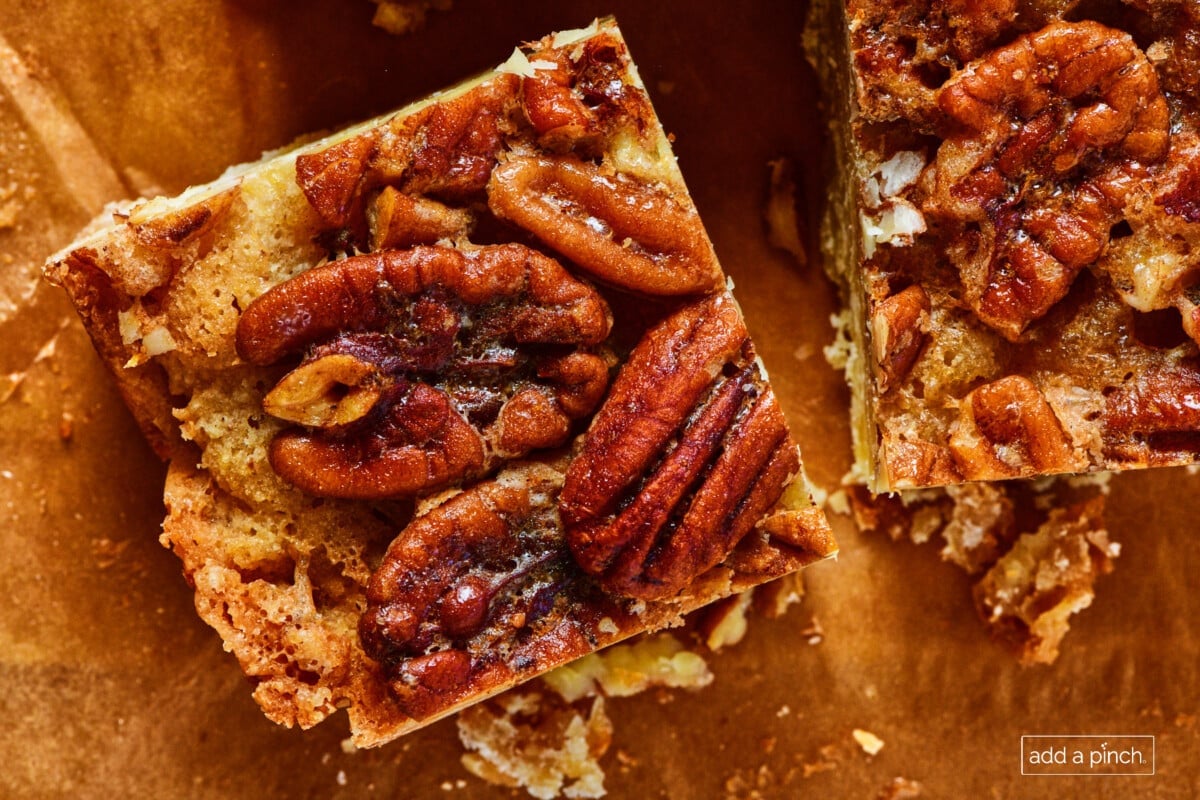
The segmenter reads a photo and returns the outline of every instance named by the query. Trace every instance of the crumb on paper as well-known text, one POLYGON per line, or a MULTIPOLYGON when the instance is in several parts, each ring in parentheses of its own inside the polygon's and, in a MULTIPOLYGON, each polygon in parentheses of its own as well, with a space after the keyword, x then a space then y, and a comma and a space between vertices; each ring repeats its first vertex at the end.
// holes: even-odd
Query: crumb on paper
POLYGON ((818 757, 813 760, 806 760, 801 765, 802 777, 807 778, 820 773, 835 770, 838 766, 838 748, 834 743, 821 746, 818 750, 818 757))
POLYGON ((805 590, 802 573, 798 571, 781 577, 768 583, 759 585, 753 589, 753 609, 760 615, 768 619, 776 619, 784 615, 790 607, 801 602, 805 594, 805 590))
POLYGON ((793 357, 798 361, 805 361, 812 357, 816 352, 816 348, 810 342, 803 342, 797 346, 793 352, 793 357))
POLYGON ((1052 510, 1049 517, 1035 532, 1023 534, 983 577, 975 588, 976 602, 980 613, 1000 638, 1014 645, 1022 664, 1049 664, 1056 660, 1061 642, 1069 629, 1069 617, 1089 606, 1094 598, 1094 584, 1097 577, 1112 571, 1112 560, 1119 555, 1120 545, 1110 541, 1102 520, 1103 498, 1094 498, 1089 502, 1052 510))
POLYGON ((6 186, 0 188, 0 230, 9 229, 15 227, 21 210, 23 206, 23 200, 18 191, 19 185, 15 182, 11 182, 6 186))
POLYGON ((744 637, 748 628, 747 614, 753 599, 753 589, 717 601, 701 611, 699 629, 704 645, 710 650, 716 652, 726 647, 738 644, 744 637))
POLYGON ((828 494, 827 501, 825 508, 831 512, 843 516, 849 516, 851 512, 850 502, 848 492, 842 488, 828 494))
POLYGON ((941 535, 943 544, 940 556, 973 576, 975 607, 994 637, 1010 645, 1024 665, 1053 663, 1069 627, 1069 617, 1091 605, 1096 578, 1112 571, 1112 562, 1120 553, 1120 544, 1111 541, 1103 521, 1110 474, 1077 478, 1052 477, 1037 480, 971 484, 873 497, 861 485, 851 488, 850 501, 855 521, 861 530, 884 532, 894 540, 906 539, 919 544, 941 535))
POLYGON ((774 794, 768 792, 776 782, 773 770, 766 764, 738 770, 725 781, 724 787, 726 794, 726 800, 760 800, 774 794))
POLYGON ((876 800, 915 800, 923 796, 923 787, 919 782, 905 778, 901 776, 897 776, 884 786, 876 797, 876 800))
POLYGON ((795 166, 789 158, 780 158, 769 161, 770 179, 768 199, 764 213, 767 227, 767 236, 770 246, 790 253, 800 267, 807 265, 808 260, 803 241, 803 228, 797 209, 796 183, 794 178, 795 166))
POLYGON ((68 442, 74 437, 74 415, 68 411, 63 411, 60 416, 58 430, 58 434, 61 441, 68 442))
POLYGON ((532 796, 541 800, 559 797, 574 798, 598 798, 604 796, 604 773, 598 762, 611 745, 612 725, 605 712, 603 697, 595 697, 585 713, 551 694, 538 691, 516 691, 464 710, 457 717, 459 739, 468 751, 462 757, 462 764, 469 772, 492 784, 513 788, 523 788, 532 796))
POLYGON ((414 32, 424 27, 429 10, 444 11, 449 10, 452 5, 451 0, 373 0, 377 6, 372 21, 373 25, 395 35, 402 35, 414 32))
POLYGON ((91 540, 92 553, 95 559, 95 564, 98 569, 104 570, 114 565, 122 558, 130 543, 130 539, 113 540, 107 537, 100 537, 91 540))
POLYGON ((852 736, 862 750, 867 754, 871 756, 877 755, 884 747, 884 741, 872 732, 863 729, 855 728, 852 732, 852 736))
POLYGON ((619 644, 597 653, 592 653, 542 676, 543 681, 569 703, 598 694, 610 697, 626 697, 653 687, 700 689, 710 684, 714 677, 700 654, 688 651, 676 637, 667 632, 640 638, 630 644, 619 644))
POLYGON ((824 635, 824 629, 815 615, 814 615, 807 626, 800 631, 800 635, 804 637, 810 646, 814 646, 819 644, 823 641, 824 635))
POLYGON ((789 716, 791 713, 790 705, 784 704, 776 711, 776 718, 783 718, 789 716))

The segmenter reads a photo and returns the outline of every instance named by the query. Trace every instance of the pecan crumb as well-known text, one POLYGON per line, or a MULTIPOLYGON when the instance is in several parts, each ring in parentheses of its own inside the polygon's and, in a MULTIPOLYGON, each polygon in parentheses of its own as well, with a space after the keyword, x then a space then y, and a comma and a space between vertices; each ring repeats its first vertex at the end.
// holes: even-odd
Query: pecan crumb
POLYGON ((631 643, 618 645, 601 652, 590 654, 543 676, 542 680, 568 702, 600 694, 610 697, 629 696, 653 687, 697 689, 707 686, 713 681, 713 675, 704 660, 699 654, 686 650, 681 642, 668 632, 640 638, 631 643))
POLYGON ((418 31, 425 25, 428 12, 432 10, 447 11, 452 7, 452 0, 373 0, 377 6, 371 24, 393 35, 402 35, 418 31))
POLYGON ((872 732, 863 729, 855 728, 852 732, 852 736, 861 749, 869 756, 875 756, 884 748, 884 741, 872 732))
POLYGON ((921 797, 923 792, 923 786, 918 782, 903 777, 897 776, 880 790, 876 800, 915 800, 921 797))
POLYGON ((771 246, 788 252, 802 268, 808 261, 804 240, 803 218, 798 214, 794 162, 788 158, 781 157, 767 162, 770 169, 770 182, 767 202, 764 213, 767 227, 768 242, 771 246))
POLYGON ((1120 545, 1110 540, 1102 519, 1108 487, 1106 475, 1048 479, 1036 482, 978 483, 874 497, 860 487, 850 493, 856 521, 862 530, 887 532, 894 540, 907 538, 919 544, 938 534, 944 540, 941 556, 975 577, 974 596, 980 615, 998 639, 1010 645, 1024 664, 1053 662, 1068 628, 1068 617, 1090 605, 1096 578, 1112 571, 1112 560, 1119 555, 1120 545))
POLYGON ((596 697, 585 713, 550 694, 533 691, 512 692, 462 711, 457 718, 458 735, 463 745, 470 751, 462 756, 462 764, 471 773, 490 783, 514 788, 523 787, 533 797, 545 800, 563 795, 574 798, 598 798, 604 796, 604 772, 599 763, 612 742, 612 725, 605 711, 603 697, 596 697))

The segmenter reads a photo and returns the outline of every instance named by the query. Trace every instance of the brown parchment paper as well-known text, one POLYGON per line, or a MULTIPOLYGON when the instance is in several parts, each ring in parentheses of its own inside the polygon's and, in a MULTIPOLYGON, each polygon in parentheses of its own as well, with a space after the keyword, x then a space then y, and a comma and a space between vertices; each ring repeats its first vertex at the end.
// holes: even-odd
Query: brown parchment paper
MULTIPOLYGON (((36 280, 40 264, 108 201, 141 193, 175 192, 302 134, 368 117, 505 59, 515 43, 616 13, 666 127, 678 136, 676 152, 818 484, 833 489, 849 464, 845 389, 821 357, 835 300, 816 263, 803 270, 767 245, 762 223, 769 159, 789 155, 800 165, 809 212, 821 207, 824 124, 800 45, 802 2, 532 2, 505 4, 457 0, 416 35, 393 37, 369 25, 374 7, 365 0, 182 0, 173 3, 0 0, 0 798, 511 797, 515 792, 487 785, 465 773, 452 720, 375 751, 344 752, 345 722, 338 717, 308 732, 276 728, 260 715, 233 658, 195 615, 175 558, 157 544, 164 470, 142 442, 63 296, 36 280)), ((1119 476, 1113 482, 1108 527, 1124 547, 1113 574, 1098 581, 1095 604, 1076 618, 1056 665, 1025 669, 989 639, 971 607, 966 576, 939 559, 935 548, 860 536, 846 518, 834 518, 843 555, 809 570, 804 604, 776 621, 755 620, 743 643, 709 658, 717 680, 701 693, 648 694, 608 703, 617 734, 605 764, 610 797, 877 797, 899 776, 921 783, 925 797, 1200 797, 1200 602, 1192 588, 1200 563, 1195 531, 1200 478, 1174 470, 1119 476), (1044 734, 1153 734, 1158 769, 1153 777, 1022 777, 1020 736, 1044 734), (855 728, 872 732, 885 746, 871 757, 851 737, 855 728), (824 636, 810 644, 814 618, 824 636)))

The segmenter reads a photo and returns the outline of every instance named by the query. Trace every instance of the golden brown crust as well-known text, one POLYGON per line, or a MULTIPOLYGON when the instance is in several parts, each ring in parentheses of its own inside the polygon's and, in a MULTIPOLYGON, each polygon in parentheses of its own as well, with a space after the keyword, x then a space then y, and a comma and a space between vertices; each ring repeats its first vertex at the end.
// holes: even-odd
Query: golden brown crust
MULTIPOLYGON (((200 612, 238 657, 267 715, 284 724, 312 725, 344 706, 357 744, 375 745, 633 633, 673 625, 691 609, 832 555, 837 547, 800 478, 798 455, 755 359, 740 316, 616 26, 604 22, 537 42, 494 72, 395 114, 230 174, 220 183, 142 205, 53 260, 46 272, 72 292, 96 344, 170 463, 163 541, 181 557, 200 612), (625 375, 638 340, 661 324, 668 342, 681 326, 679 308, 715 308, 736 336, 732 351, 749 403, 719 403, 724 451, 694 476, 695 505, 721 523, 682 526, 653 600, 615 591, 581 569, 567 544, 559 498, 564 476, 591 440, 588 426, 614 374, 625 375), (574 203, 601 222, 585 233, 553 215, 512 213, 533 187, 549 187, 563 208, 574 203), (623 206, 631 201, 651 204, 663 218, 635 220, 623 206), (608 309, 620 301, 619 330, 608 309)), ((635 380, 638 390, 670 401, 695 377, 677 369, 645 373, 635 380)), ((698 363, 701 389, 717 375, 698 363)))
POLYGON ((849 85, 854 104, 844 129, 847 190, 862 237, 842 240, 835 258, 846 264, 856 312, 861 430, 860 466, 879 490, 1068 472, 1194 462, 1200 454, 1200 426, 1182 410, 1200 352, 1194 287, 1200 220, 1192 202, 1197 144, 1194 43, 1200 39, 1200 19, 1190 3, 1016 3, 1005 0, 937 4, 916 0, 871 3, 849 0, 839 25, 849 47, 849 85))

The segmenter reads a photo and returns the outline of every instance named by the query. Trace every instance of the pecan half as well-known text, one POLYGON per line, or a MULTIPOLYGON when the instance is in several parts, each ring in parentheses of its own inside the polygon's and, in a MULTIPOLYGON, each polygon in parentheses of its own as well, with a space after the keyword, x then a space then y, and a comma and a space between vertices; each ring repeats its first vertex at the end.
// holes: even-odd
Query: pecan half
POLYGON ((1193 454, 1200 452, 1200 368, 1191 360, 1169 366, 1157 367, 1129 377, 1125 384, 1106 393, 1105 436, 1106 449, 1109 456, 1137 461, 1176 453, 1193 454))
POLYGON ((502 460, 566 442, 572 421, 586 416, 600 402, 609 380, 607 361, 587 349, 606 339, 612 322, 606 303, 593 289, 570 276, 556 261, 521 245, 508 244, 463 251, 441 245, 352 257, 317 267, 271 289, 245 309, 236 332, 239 355, 251 364, 268 365, 306 351, 306 359, 265 397, 267 412, 308 427, 283 431, 270 445, 271 464, 281 477, 305 491, 320 496, 368 499, 426 493, 488 472, 502 460))
POLYGON ((960 482, 963 478, 949 449, 943 446, 929 442, 903 440, 897 432, 884 430, 881 435, 877 459, 885 472, 883 485, 891 487, 917 487, 960 482))
POLYGON ((287 375, 264 397, 263 408, 271 415, 287 421, 309 426, 323 428, 348 424, 362 418, 380 401, 388 383, 378 366, 351 353, 334 352, 308 361, 287 375))
POLYGON ((969 393, 961 402, 959 418, 951 430, 950 449, 966 480, 993 479, 1068 471, 1081 466, 1057 417, 1041 392, 1030 380, 1022 376, 1012 375, 985 385, 969 393))
POLYGON ((687 295, 714 291, 723 285, 724 277, 695 208, 676 199, 670 193, 622 173, 611 173, 596 165, 568 156, 512 156, 494 170, 488 189, 490 209, 498 216, 528 230, 546 244, 604 282, 650 295, 687 295))
POLYGON ((1129 35, 1094 22, 1057 22, 1022 37, 967 66, 939 90, 938 105, 954 127, 941 145, 930 173, 931 188, 923 210, 956 231, 949 253, 960 273, 966 302, 984 322, 1010 340, 1016 340, 1030 323, 1040 318, 1067 293, 1078 271, 1098 258, 1109 241, 1110 229, 1120 218, 1131 178, 1165 156, 1169 143, 1169 111, 1151 64, 1129 35))
POLYGON ((450 207, 431 199, 410 196, 388 185, 369 204, 366 211, 370 234, 370 246, 373 251, 404 248, 420 244, 434 244, 440 240, 468 235, 475 221, 469 211, 450 207))
POLYGON ((930 301, 925 291, 919 285, 913 285, 877 303, 872 315, 872 332, 876 363, 879 367, 877 378, 879 391, 884 392, 904 378, 915 362, 926 339, 926 329, 929 323, 930 301))
POLYGON ((559 504, 568 542, 577 563, 611 593, 655 600, 680 593, 694 577, 722 561, 777 500, 798 467, 798 453, 773 394, 763 378, 738 309, 730 296, 724 293, 687 306, 648 332, 631 354, 591 426, 582 449, 568 470, 559 504))
POLYGON ((364 247, 368 239, 363 211, 369 194, 380 186, 391 185, 408 195, 421 195, 460 205, 482 194, 502 146, 504 133, 514 127, 511 118, 517 109, 519 80, 514 75, 499 75, 459 96, 439 102, 408 116, 400 116, 390 124, 353 137, 316 152, 302 154, 296 158, 296 180, 311 206, 329 229, 347 231, 352 242, 364 247))
POLYGON ((589 39, 576 48, 560 48, 537 51, 529 56, 540 64, 534 74, 522 80, 522 106, 542 148, 560 152, 571 150, 590 156, 600 155, 605 144, 619 128, 632 128, 639 132, 654 117, 649 101, 643 92, 632 84, 627 73, 629 63, 624 44, 613 36, 601 35, 589 39))
MULTIPOLYGON (((562 475, 547 467, 529 466, 475 486, 416 518, 391 544, 367 588, 367 607, 359 623, 360 640, 367 655, 381 664, 403 712, 418 719, 470 692, 467 680, 478 670, 520 670, 521 653, 531 648, 583 646, 581 631, 563 620, 569 585, 581 580, 573 568, 557 520, 555 501, 562 475)), ((572 613, 584 623, 588 616, 572 613)))

